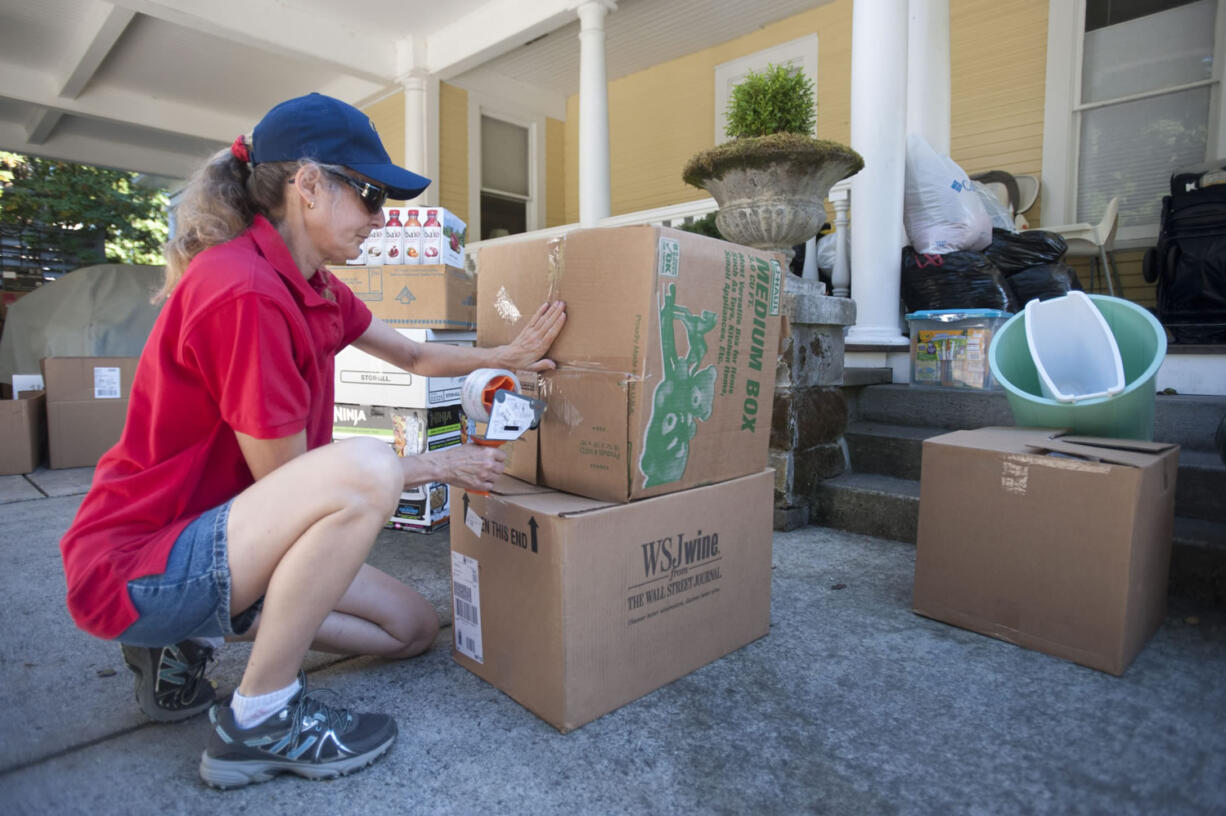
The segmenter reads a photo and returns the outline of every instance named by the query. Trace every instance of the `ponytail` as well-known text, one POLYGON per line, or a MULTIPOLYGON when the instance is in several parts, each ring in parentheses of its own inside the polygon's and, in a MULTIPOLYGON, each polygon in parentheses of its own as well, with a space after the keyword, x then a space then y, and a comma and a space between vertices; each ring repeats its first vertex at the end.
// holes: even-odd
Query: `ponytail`
POLYGON ((154 297, 155 304, 168 297, 182 277, 192 259, 204 250, 231 240, 249 228, 258 213, 275 220, 283 210, 286 184, 300 166, 300 162, 272 162, 253 165, 248 162, 248 149, 240 137, 233 146, 212 156, 190 179, 176 207, 176 236, 165 245, 164 252, 167 260, 163 287, 154 297))

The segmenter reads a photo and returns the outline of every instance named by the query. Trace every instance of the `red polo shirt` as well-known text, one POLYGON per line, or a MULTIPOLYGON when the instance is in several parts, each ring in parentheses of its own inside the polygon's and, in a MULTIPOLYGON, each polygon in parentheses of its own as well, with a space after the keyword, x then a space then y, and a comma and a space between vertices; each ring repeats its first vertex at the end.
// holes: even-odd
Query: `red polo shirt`
POLYGON ((125 427, 119 442, 100 459, 91 487, 61 545, 67 581, 69 610, 79 627, 104 639, 118 636, 139 617, 127 593, 128 580, 163 572, 173 544, 183 529, 200 514, 236 496, 254 481, 236 440, 235 430, 257 438, 282 438, 306 430, 308 450, 331 440, 334 355, 368 329, 372 313, 348 288, 321 268, 309 281, 301 275, 277 230, 260 215, 245 233, 194 258, 157 319, 142 354, 133 382, 125 427))

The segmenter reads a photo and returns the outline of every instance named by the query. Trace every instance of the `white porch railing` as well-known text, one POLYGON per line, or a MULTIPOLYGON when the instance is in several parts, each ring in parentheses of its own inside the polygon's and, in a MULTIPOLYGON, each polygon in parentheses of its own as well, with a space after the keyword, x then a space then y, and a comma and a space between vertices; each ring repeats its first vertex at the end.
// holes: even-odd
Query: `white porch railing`
MULTIPOLYGON (((690 202, 611 216, 598 220, 596 227, 611 227, 639 225, 667 226, 677 228, 697 220, 718 209, 715 200, 709 197, 690 202)), ((850 250, 848 236, 848 214, 850 198, 850 180, 844 180, 832 188, 828 197, 835 210, 834 228, 836 232, 836 258, 832 274, 832 289, 835 296, 850 297, 850 250)), ((470 272, 476 272, 476 257, 482 247, 544 238, 559 237, 581 226, 578 222, 518 234, 468 243, 466 250, 466 265, 470 272)), ((811 243, 806 253, 806 277, 817 278, 816 253, 811 243)))

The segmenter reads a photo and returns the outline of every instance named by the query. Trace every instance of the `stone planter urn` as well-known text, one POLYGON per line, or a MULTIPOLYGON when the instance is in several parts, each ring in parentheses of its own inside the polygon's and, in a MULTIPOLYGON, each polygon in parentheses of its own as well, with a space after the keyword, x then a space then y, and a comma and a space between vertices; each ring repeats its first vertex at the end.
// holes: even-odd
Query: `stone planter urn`
MULTIPOLYGON (((855 304, 847 298, 825 297, 822 284, 788 275, 782 310, 785 320, 778 360, 769 459, 776 473, 774 509, 776 529, 790 529, 808 523, 817 483, 842 473, 845 466, 842 439, 848 412, 840 386, 843 378, 843 327, 855 323, 855 304)), ((707 189, 719 206, 715 224, 725 239, 757 248, 781 252, 791 261, 794 246, 814 236, 826 219, 824 202, 832 186, 863 168, 863 159, 850 147, 798 134, 782 133, 739 138, 693 156, 682 174, 686 183, 707 189)))
POLYGON ((832 186, 862 169, 864 161, 857 152, 842 144, 796 134, 781 133, 764 136, 738 138, 695 155, 685 167, 682 178, 689 184, 706 189, 718 203, 716 226, 727 240, 756 248, 783 252, 790 263, 794 253, 793 246, 814 237, 826 219, 824 202, 832 186))

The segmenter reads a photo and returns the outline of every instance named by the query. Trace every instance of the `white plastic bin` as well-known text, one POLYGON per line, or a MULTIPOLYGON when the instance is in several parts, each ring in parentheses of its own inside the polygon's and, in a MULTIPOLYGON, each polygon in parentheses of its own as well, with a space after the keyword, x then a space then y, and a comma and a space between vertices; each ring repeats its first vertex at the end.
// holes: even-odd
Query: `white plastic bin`
POLYGON ((1083 292, 1074 291, 1065 296, 1044 300, 1031 300, 1024 306, 1027 344, 1037 372, 1043 397, 1067 403, 1117 395, 1125 388, 1124 372, 1118 344, 1104 317, 1083 292))

